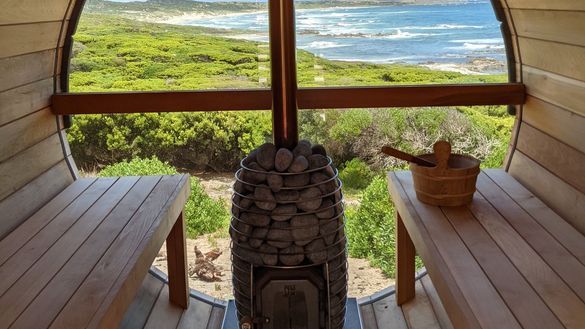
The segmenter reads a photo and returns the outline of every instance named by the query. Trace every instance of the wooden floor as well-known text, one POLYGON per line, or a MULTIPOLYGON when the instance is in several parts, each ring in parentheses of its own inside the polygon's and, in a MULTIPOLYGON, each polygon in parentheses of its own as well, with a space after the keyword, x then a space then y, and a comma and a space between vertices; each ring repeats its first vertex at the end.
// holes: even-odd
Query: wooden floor
POLYGON ((387 292, 382 292, 380 297, 375 295, 358 300, 360 307, 363 329, 453 329, 452 325, 440 301, 436 291, 428 275, 424 274, 416 282, 416 297, 411 301, 399 307, 396 303, 396 296, 393 292, 393 287, 389 288, 387 292))
POLYGON ((198 292, 192 291, 188 310, 184 310, 169 303, 168 286, 164 275, 155 270, 151 270, 144 280, 142 286, 121 323, 120 328, 127 329, 215 329, 221 328, 227 302, 202 295, 198 292))
MULTIPOLYGON (((120 327, 124 329, 179 329, 222 329, 227 302, 192 291, 189 309, 185 311, 168 303, 168 286, 164 275, 153 268, 146 277, 141 288, 127 312, 120 327)), ((433 286, 428 275, 422 274, 416 282, 416 298, 399 308, 396 304, 392 286, 376 294, 358 300, 360 309, 363 329, 449 329, 453 328, 433 286)), ((236 327, 227 323, 226 327, 236 327)))

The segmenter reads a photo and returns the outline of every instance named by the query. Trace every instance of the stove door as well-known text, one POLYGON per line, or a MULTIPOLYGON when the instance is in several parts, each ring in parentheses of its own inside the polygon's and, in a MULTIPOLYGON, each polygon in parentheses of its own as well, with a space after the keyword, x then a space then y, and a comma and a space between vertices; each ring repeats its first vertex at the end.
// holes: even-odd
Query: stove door
POLYGON ((262 329, 319 329, 320 318, 319 309, 319 291, 317 287, 308 280, 272 280, 264 286, 261 293, 262 315, 267 321, 263 323, 262 329))

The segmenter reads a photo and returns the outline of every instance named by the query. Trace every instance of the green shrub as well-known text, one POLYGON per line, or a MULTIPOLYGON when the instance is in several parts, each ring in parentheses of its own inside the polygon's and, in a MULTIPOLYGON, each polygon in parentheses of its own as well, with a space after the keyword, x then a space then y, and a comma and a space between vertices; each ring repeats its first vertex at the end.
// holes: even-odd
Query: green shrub
MULTIPOLYGON (((192 238, 196 237, 202 234, 214 232, 227 226, 229 220, 228 213, 222 201, 216 201, 207 195, 199 181, 196 177, 191 177, 190 180, 191 193, 185 207, 185 216, 187 235, 192 238)), ((111 176, 152 175, 161 175, 178 174, 177 170, 167 163, 161 161, 155 157, 148 159, 135 158, 129 161, 123 161, 106 167, 97 175, 102 177, 111 176)))
POLYGON ((343 187, 349 189, 355 189, 357 190, 365 188, 371 183, 375 175, 374 173, 364 161, 358 158, 355 158, 346 162, 339 173, 340 178, 343 183, 343 187))
POLYGON ((346 213, 346 229, 349 245, 349 253, 351 257, 368 258, 373 266, 381 268, 384 273, 390 277, 395 277, 395 271, 394 257, 395 253, 395 221, 394 208, 389 196, 385 179, 381 177, 375 177, 372 182, 364 191, 360 199, 360 205, 354 208, 349 208, 346 213))

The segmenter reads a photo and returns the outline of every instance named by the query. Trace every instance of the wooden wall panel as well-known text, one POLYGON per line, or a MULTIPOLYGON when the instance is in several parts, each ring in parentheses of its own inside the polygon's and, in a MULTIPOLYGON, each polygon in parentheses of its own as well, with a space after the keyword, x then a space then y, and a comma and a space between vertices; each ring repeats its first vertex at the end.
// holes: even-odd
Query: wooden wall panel
POLYGON ((523 67, 523 75, 527 93, 534 96, 578 114, 585 115, 585 82, 572 79, 531 67, 523 67))
POLYGON ((547 41, 518 37, 522 60, 523 64, 582 81, 585 81, 585 53, 585 48, 583 47, 547 41))
POLYGON ((537 9, 563 10, 585 11, 585 1, 581 0, 505 0, 510 8, 537 9))
POLYGON ((69 2, 69 0, 2 0, 0 3, 0 21, 2 25, 17 24, 36 22, 44 22, 62 20, 65 16, 69 2))
POLYGON ((32 181, 2 201, 0 203, 0 213, 4 219, 0 221, 0 239, 11 231, 19 224, 43 206, 47 202, 73 182, 67 163, 63 160, 56 165, 41 174, 32 181))
POLYGON ((513 9, 511 13, 516 26, 516 32, 519 36, 565 43, 576 45, 585 46, 585 17, 585 12, 557 11, 531 10, 523 10, 513 9))
POLYGON ((531 192, 537 196, 559 215, 582 233, 585 234, 585 203, 585 195, 566 183, 556 176, 520 152, 516 150, 509 173, 514 177, 531 192))
POLYGON ((43 79, 52 78, 54 74, 56 50, 53 49, 43 51, 19 56, 0 59, 0 91, 3 91, 25 85, 43 79))
POLYGON ((53 93, 53 78, 48 78, 46 79, 37 81, 27 85, 2 92, 0 92, 0 103, 1 107, 0 114, 0 126, 41 109, 47 107, 51 104, 51 97, 53 93))
POLYGON ((51 108, 46 108, 24 117, 11 123, 0 127, 0 140, 4 146, 0 149, 0 163, 27 148, 43 140, 57 131, 57 126, 56 117, 52 113, 51 108))
MULTIPOLYGON (((61 142, 58 134, 54 134, 41 142, 19 153, 13 157, 1 163, 0 164, 0 179, 3 183, 0 187, 0 200, 2 200, 28 183, 36 178, 41 173, 45 171, 64 159, 61 142)), ((59 177, 54 177, 54 179, 62 179, 59 177)))
POLYGON ((61 30, 61 21, 53 22, 13 25, 0 26, 0 38, 6 46, 0 47, 0 58, 16 56, 18 55, 37 52, 44 50, 55 48, 58 43, 61 30))
POLYGON ((585 153, 585 117, 559 107, 534 97, 529 96, 524 106, 525 110, 523 113, 523 120, 530 125, 582 152, 585 153))
POLYGON ((549 171, 556 174, 561 179, 581 192, 585 194, 585 177, 584 172, 585 155, 579 151, 527 124, 523 123, 520 129, 520 134, 517 145, 517 149, 549 171))

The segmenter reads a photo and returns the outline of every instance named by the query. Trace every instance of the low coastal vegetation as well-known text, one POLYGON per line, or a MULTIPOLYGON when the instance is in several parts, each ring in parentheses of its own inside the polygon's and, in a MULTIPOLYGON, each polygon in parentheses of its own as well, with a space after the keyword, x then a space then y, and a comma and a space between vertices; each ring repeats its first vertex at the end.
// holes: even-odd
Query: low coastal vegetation
MULTIPOLYGON (((339 168, 344 185, 360 202, 347 208, 347 231, 350 255, 369 259, 389 276, 394 276, 394 210, 386 188, 383 172, 390 169, 405 168, 405 164, 380 154, 381 146, 389 144, 412 153, 429 152, 435 140, 446 139, 452 143, 455 152, 468 153, 480 159, 485 167, 501 167, 508 143, 513 120, 502 106, 477 107, 323 110, 299 111, 300 137, 324 145, 339 168)), ((268 87, 269 67, 266 44, 227 38, 217 30, 203 28, 141 22, 105 14, 87 13, 83 17, 75 38, 70 80, 71 91, 173 90, 268 87)), ((242 112, 190 113, 156 113, 121 115, 96 115, 76 116, 68 134, 73 155, 83 169, 100 171, 100 175, 173 174, 179 167, 181 171, 207 170, 232 171, 244 155, 271 138, 271 119, 269 111, 246 111, 242 112)), ((297 54, 299 82, 302 86, 342 85, 346 86, 439 83, 499 82, 506 81, 506 75, 466 75, 454 72, 435 71, 419 66, 394 64, 388 65, 332 61, 299 49, 297 54), (315 70, 319 71, 324 79, 315 79, 315 70)), ((228 221, 227 200, 216 201, 207 196, 197 178, 191 178, 192 194, 186 209, 188 233, 192 237, 226 228, 228 221)))

